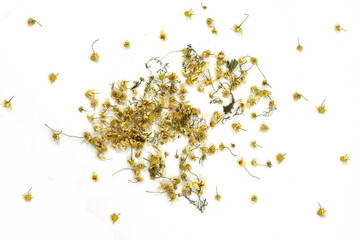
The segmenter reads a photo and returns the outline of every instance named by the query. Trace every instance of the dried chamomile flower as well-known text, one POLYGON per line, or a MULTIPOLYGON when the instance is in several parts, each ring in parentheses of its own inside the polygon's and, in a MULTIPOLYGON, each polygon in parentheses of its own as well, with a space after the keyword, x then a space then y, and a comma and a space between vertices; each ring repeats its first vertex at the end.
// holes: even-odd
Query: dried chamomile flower
POLYGON ((100 56, 99 55, 97 52, 95 52, 93 47, 94 45, 99 39, 98 39, 94 41, 91 46, 93 52, 90 57, 90 59, 94 62, 98 62, 100 56))
POLYGON ((210 28, 214 27, 213 26, 214 20, 211 18, 207 18, 206 21, 207 26, 210 28))
POLYGON ((261 133, 262 132, 267 132, 270 128, 265 124, 261 124, 259 129, 261 133))
POLYGON ((160 40, 165 41, 168 39, 167 36, 167 35, 164 30, 161 30, 159 36, 160 40))
POLYGON ((216 199, 214 200, 220 201, 222 198, 222 196, 218 194, 218 191, 216 186, 216 194, 214 198, 216 199))
POLYGON ((104 153, 100 152, 97 154, 97 157, 102 160, 109 160, 111 159, 107 159, 104 153))
POLYGON ((246 162, 244 158, 240 158, 238 161, 238 165, 241 167, 245 167, 246 166, 246 162))
POLYGON ((22 195, 23 199, 27 202, 29 202, 33 199, 32 192, 31 194, 32 186, 27 193, 23 194, 22 195))
POLYGON ((285 154, 280 153, 276 155, 276 159, 278 163, 278 164, 282 163, 282 162, 285 158, 286 154, 285 154))
POLYGON ((348 161, 350 161, 351 160, 348 155, 347 153, 346 155, 342 156, 339 158, 340 160, 344 165, 348 163, 348 161))
POLYGON ((177 200, 178 199, 178 195, 176 193, 172 192, 171 191, 168 195, 168 200, 171 202, 173 202, 177 200))
POLYGON ((298 39, 298 44, 296 48, 297 51, 302 52, 303 51, 303 47, 304 46, 300 45, 299 38, 298 39))
POLYGON ((258 145, 256 141, 257 140, 254 140, 250 142, 250 147, 256 149, 259 147, 262 148, 262 146, 258 145))
POLYGON ((250 199, 251 202, 253 203, 257 203, 258 202, 258 198, 256 194, 253 194, 250 199))
POLYGON ((273 166, 271 161, 267 161, 266 164, 267 167, 270 168, 273 166))
POLYGON ((203 3, 201 3, 202 8, 205 10, 207 9, 207 6, 203 5, 203 3))
POLYGON ((0 104, 9 111, 13 110, 12 109, 12 105, 11 100, 15 97, 12 97, 8 100, 4 99, 2 103, 0 104))
POLYGON ((59 141, 61 132, 57 132, 55 130, 52 134, 52 139, 53 137, 54 142, 58 142, 59 141))
POLYGON ((89 89, 91 90, 87 90, 85 93, 85 96, 90 99, 93 99, 94 98, 96 93, 95 90, 96 89, 89 89))
POLYGON ((246 131, 247 130, 243 129, 241 124, 239 123, 234 123, 231 125, 233 129, 237 134, 240 130, 242 130, 246 131))
POLYGON ((129 49, 131 44, 129 40, 125 40, 123 43, 123 48, 125 49, 129 49))
POLYGON ((189 10, 184 12, 184 15, 188 18, 186 19, 191 19, 194 14, 192 9, 189 10))
POLYGON ((87 111, 83 108, 85 107, 80 106, 78 109, 79 112, 84 112, 85 110, 85 112, 87 111))
POLYGON ((320 106, 316 106, 316 110, 317 110, 319 114, 324 114, 325 113, 327 109, 326 110, 324 103, 325 103, 325 99, 320 106))
POLYGON ((52 84, 57 80, 58 72, 57 74, 51 73, 51 75, 50 73, 48 77, 50 82, 52 84))
POLYGON ((226 147, 224 144, 225 143, 221 143, 219 146, 219 150, 222 151, 224 151, 226 147))
POLYGON ((317 215, 321 217, 325 217, 326 213, 326 211, 320 204, 319 202, 319 207, 317 211, 317 215))
POLYGON ((218 32, 216 28, 214 26, 211 31, 213 33, 211 34, 218 35, 218 32))
POLYGON ((267 86, 271 88, 272 88, 266 79, 265 78, 262 82, 263 87, 264 86, 267 86))
POLYGON ((250 15, 246 14, 245 13, 246 17, 242 22, 242 23, 238 25, 236 24, 234 24, 234 28, 233 26, 232 30, 239 35, 242 35, 243 33, 243 31, 242 26, 245 21, 246 21, 249 16, 250 15))
POLYGON ((251 165, 255 167, 258 166, 257 159, 255 158, 251 160, 251 165))
POLYGON ((93 171, 92 174, 91 178, 93 182, 98 182, 99 180, 99 179, 98 175, 96 171, 93 171))
POLYGON ((308 101, 303 95, 297 92, 296 91, 293 95, 293 100, 296 101, 301 100, 299 99, 303 98, 307 101, 308 101))
POLYGON ((36 22, 39 26, 43 27, 42 26, 37 20, 36 20, 32 18, 30 18, 27 20, 27 24, 29 27, 33 27, 31 26, 35 25, 36 22))
POLYGON ((119 219, 120 213, 114 213, 110 215, 110 218, 112 222, 112 224, 116 223, 119 219))
POLYGON ((334 27, 334 31, 338 32, 345 31, 347 31, 341 27, 340 24, 336 24, 334 27))
POLYGON ((255 57, 250 57, 250 63, 253 65, 258 65, 258 59, 255 57))

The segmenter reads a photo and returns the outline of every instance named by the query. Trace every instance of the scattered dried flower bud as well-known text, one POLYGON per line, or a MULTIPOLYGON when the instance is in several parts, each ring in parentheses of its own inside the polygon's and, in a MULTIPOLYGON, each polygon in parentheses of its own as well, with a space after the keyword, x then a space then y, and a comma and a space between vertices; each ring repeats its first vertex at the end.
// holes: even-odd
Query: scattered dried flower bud
POLYGON ((304 49, 302 45, 300 45, 299 38, 298 39, 298 44, 296 48, 297 51, 302 52, 303 50, 304 49))
POLYGON ((222 198, 222 196, 218 194, 218 191, 216 186, 216 194, 214 198, 216 199, 214 200, 220 201, 222 198))
POLYGON ((94 62, 98 62, 100 56, 99 55, 97 52, 95 52, 93 47, 94 45, 99 39, 98 39, 94 41, 91 46, 92 48, 93 53, 91 54, 90 59, 94 62))
POLYGON ((346 155, 342 156, 339 158, 340 160, 344 165, 348 163, 348 161, 350 161, 351 160, 348 155, 347 153, 346 155))
POLYGON ((98 175, 96 171, 93 171, 92 174, 91 178, 93 182, 98 182, 99 180, 98 175))
POLYGON ((31 26, 35 25, 36 22, 39 26, 43 27, 42 26, 37 20, 36 20, 32 18, 30 18, 27 20, 27 24, 29 27, 33 27, 31 26))
POLYGON ((278 164, 283 163, 281 162, 285 159, 285 155, 287 154, 282 154, 280 153, 276 155, 276 159, 278 162, 278 164))
POLYGON ((129 49, 131 44, 130 45, 130 41, 126 40, 123 42, 123 45, 124 49, 129 49))
POLYGON ((254 194, 250 197, 252 198, 250 199, 252 203, 257 203, 258 202, 258 198, 256 194, 254 194))
POLYGON ((240 158, 238 161, 238 165, 241 167, 245 167, 246 165, 246 160, 245 162, 244 158, 240 158))
POLYGON ((258 129, 262 132, 267 132, 270 128, 265 124, 261 124, 260 128, 258 129))
POLYGON ((4 99, 2 103, 0 104, 9 111, 13 110, 12 109, 12 105, 11 100, 15 97, 12 97, 12 98, 8 100, 4 99))
POLYGON ((326 210, 322 207, 321 206, 319 202, 319 207, 317 211, 317 215, 321 217, 325 217, 326 214, 326 210))
POLYGON ((186 19, 191 19, 194 14, 192 9, 189 10, 184 12, 184 15, 188 18, 186 19))
POLYGON ((161 29, 160 34, 159 36, 160 40, 165 41, 168 39, 167 36, 167 35, 163 29, 162 31, 161 29))
POLYGON ((50 73, 48 77, 52 85, 57 79, 58 74, 51 73, 51 75, 50 73))
POLYGON ((115 213, 111 214, 110 218, 112 222, 112 224, 116 223, 119 219, 120 213, 116 214, 118 213, 115 213))
POLYGON ((324 114, 325 113, 327 109, 326 109, 324 104, 325 102, 325 100, 324 100, 321 105, 316 107, 316 111, 317 110, 319 114, 324 114))
POLYGON ((23 194, 22 193, 23 199, 27 202, 31 202, 33 198, 32 193, 31 194, 32 186, 27 193, 23 194))
POLYGON ((341 27, 340 24, 336 24, 334 27, 334 31, 338 32, 345 31, 347 31, 341 27))

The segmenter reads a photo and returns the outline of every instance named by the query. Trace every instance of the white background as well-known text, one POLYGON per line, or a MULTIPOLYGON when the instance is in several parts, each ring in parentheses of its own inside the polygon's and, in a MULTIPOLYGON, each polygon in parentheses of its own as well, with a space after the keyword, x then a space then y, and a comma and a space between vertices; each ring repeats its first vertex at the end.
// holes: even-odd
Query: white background
MULTIPOLYGON (((359 173, 360 119, 358 115, 360 22, 357 1, 293 1, 277 0, 255 1, 203 1, 209 9, 203 10, 198 0, 172 1, 120 1, 110 0, 98 1, 0 0, 0 99, 13 98, 13 111, 0 110, 0 239, 185 239, 355 239, 360 239, 360 177, 359 173), (197 172, 208 181, 206 195, 210 203, 203 215, 183 199, 170 204, 163 195, 149 194, 144 191, 156 189, 157 183, 133 184, 127 181, 133 175, 125 171, 112 178, 112 173, 126 166, 125 162, 130 153, 109 154, 110 161, 98 161, 94 149, 73 139, 61 138, 59 145, 53 142, 45 123, 65 132, 79 135, 90 127, 85 116, 76 110, 81 105, 86 106, 85 91, 94 87, 104 100, 109 94, 109 83, 124 79, 131 81, 147 75, 144 64, 151 56, 162 56, 170 51, 183 49, 189 43, 200 52, 209 49, 215 52, 222 50, 231 58, 249 55, 256 57, 271 86, 278 109, 271 118, 252 121, 247 115, 238 119, 248 132, 232 133, 229 124, 215 131, 209 139, 212 144, 236 142, 235 154, 249 160, 254 157, 263 162, 272 159, 274 168, 247 168, 262 180, 251 177, 237 165, 237 159, 226 152, 211 157, 197 172), (243 20, 245 12, 251 16, 243 26, 244 36, 238 36, 229 29, 243 20), (205 23, 207 17, 213 18, 220 35, 211 34, 205 23), (100 55, 99 63, 90 62, 91 44, 97 38, 95 49, 100 55), (325 115, 319 115, 314 108, 325 99, 328 110, 325 115), (291 95, 297 90, 310 100, 294 102, 291 95), (23 201, 22 196, 31 186, 34 199, 29 203, 23 201), (328 212, 324 219, 316 216, 319 201, 328 212), (286 160, 280 165, 275 164, 274 159, 278 152, 286 153, 286 160), (25 22, 31 16, 43 25, 29 28, 25 22), (258 127, 264 121, 272 129, 264 135, 259 132, 258 127), (58 80, 50 86, 47 75, 52 72, 59 73, 58 80), (119 221, 112 226, 109 215, 115 212, 121 213, 119 221), (255 139, 264 148, 256 150, 250 149, 249 141, 255 139), (157 36, 163 28, 167 33, 169 41, 161 42, 157 36), (348 153, 351 159, 347 166, 340 163, 339 157, 348 153), (192 20, 187 20, 182 12, 192 8, 195 14, 192 20), (332 27, 339 22, 348 32, 336 33, 332 27), (97 171, 101 180, 97 183, 91 182, 91 171, 97 171), (219 203, 214 200, 216 185, 223 198, 219 203), (126 39, 131 41, 131 50, 122 49, 122 42, 126 39), (296 52, 297 36, 304 47, 303 53, 296 52), (257 204, 250 204, 250 195, 257 193, 259 200, 257 204)), ((262 80, 261 76, 253 70, 254 83, 262 80)), ((171 64, 174 71, 181 67, 176 61, 171 64)), ((199 96, 199 103, 206 96, 199 96)))

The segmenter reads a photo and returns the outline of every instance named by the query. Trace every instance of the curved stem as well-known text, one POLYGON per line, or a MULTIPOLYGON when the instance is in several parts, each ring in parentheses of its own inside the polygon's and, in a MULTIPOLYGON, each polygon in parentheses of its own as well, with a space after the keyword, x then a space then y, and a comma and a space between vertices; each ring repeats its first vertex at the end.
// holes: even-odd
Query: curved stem
POLYGON ((306 98, 302 95, 301 95, 303 99, 304 98, 307 102, 309 100, 306 98))
POLYGON ((264 80, 267 80, 264 74, 261 70, 257 64, 256 66, 258 69, 260 73, 261 73, 264 78, 264 80))
POLYGON ((112 176, 113 176, 118 173, 124 170, 131 170, 131 168, 125 168, 120 170, 119 170, 112 174, 112 176))
POLYGON ((228 149, 233 156, 237 157, 237 155, 233 153, 229 147, 224 147, 228 149))
POLYGON ((172 51, 163 56, 161 59, 158 60, 161 61, 170 54, 172 53, 181 52, 182 52, 182 50, 178 50, 176 51, 172 51))
POLYGON ((244 168, 248 173, 249 175, 260 180, 260 178, 251 174, 245 166, 244 168))
POLYGON ((247 16, 246 17, 239 26, 241 27, 244 22, 248 19, 249 15, 247 14, 243 14, 247 16))
POLYGON ((93 52, 95 52, 93 46, 99 39, 98 39, 94 41, 91 46, 93 52))
POLYGON ((84 139, 84 137, 75 136, 66 134, 61 131, 56 130, 50 127, 49 125, 45 124, 46 128, 47 127, 54 132, 58 132, 58 133, 63 135, 69 137, 75 138, 84 139))

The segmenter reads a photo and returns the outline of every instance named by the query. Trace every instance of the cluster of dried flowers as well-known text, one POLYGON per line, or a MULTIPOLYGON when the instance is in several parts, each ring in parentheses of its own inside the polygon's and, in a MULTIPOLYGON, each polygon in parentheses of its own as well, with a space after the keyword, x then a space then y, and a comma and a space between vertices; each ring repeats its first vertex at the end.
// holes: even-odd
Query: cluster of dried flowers
MULTIPOLYGON (((98 158, 103 159, 110 148, 124 151, 131 149, 131 154, 127 161, 128 167, 133 173, 133 182, 143 182, 145 172, 150 179, 159 181, 159 187, 157 192, 165 194, 170 201, 174 201, 181 197, 186 199, 203 213, 207 200, 203 195, 206 184, 206 180, 194 173, 192 164, 197 163, 202 164, 210 156, 219 151, 229 150, 235 156, 229 147, 222 143, 217 147, 207 141, 210 130, 242 115, 248 114, 254 119, 261 116, 269 118, 276 109, 276 103, 271 97, 270 87, 266 79, 253 86, 249 87, 247 96, 240 96, 238 89, 247 86, 247 77, 251 69, 260 70, 256 57, 242 56, 237 59, 228 59, 222 51, 215 54, 209 50, 203 51, 200 55, 189 45, 178 52, 182 52, 182 77, 169 70, 169 64, 158 58, 151 58, 145 65, 150 74, 146 79, 142 77, 131 84, 124 80, 112 84, 110 98, 100 104, 95 89, 87 90, 85 94, 94 113, 87 112, 87 118, 92 124, 92 130, 84 132, 83 136, 79 137, 96 148, 98 158), (204 116, 204 112, 193 106, 187 99, 188 87, 195 88, 201 95, 209 98, 209 104, 222 105, 222 111, 215 111, 209 114, 208 120, 204 116), (187 145, 173 156, 163 149, 167 144, 181 137, 187 139, 187 145), (169 177, 166 173, 166 161, 176 161, 178 165, 178 175, 169 177), (250 112, 260 101, 268 101, 266 107, 261 114, 250 112), (155 69, 151 65, 157 65, 159 69, 155 69)), ((244 130, 240 122, 236 121, 230 125, 235 133, 244 130)), ((61 134, 68 135, 51 128, 54 141, 58 141, 61 134)), ((267 132, 270 128, 264 123, 259 126, 259 132, 267 132)), ((245 168, 248 172, 252 176, 245 167, 245 161, 239 159, 239 165, 245 168)), ((98 181, 97 173, 93 173, 92 181, 98 181)), ((78 111, 85 111, 84 107, 80 107, 78 111)), ((270 161, 265 166, 272 167, 270 161)), ((235 148, 235 144, 231 144, 230 148, 235 148)), ((253 163, 253 167, 262 164, 253 163)), ((279 163, 285 158, 278 158, 279 163)))

